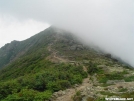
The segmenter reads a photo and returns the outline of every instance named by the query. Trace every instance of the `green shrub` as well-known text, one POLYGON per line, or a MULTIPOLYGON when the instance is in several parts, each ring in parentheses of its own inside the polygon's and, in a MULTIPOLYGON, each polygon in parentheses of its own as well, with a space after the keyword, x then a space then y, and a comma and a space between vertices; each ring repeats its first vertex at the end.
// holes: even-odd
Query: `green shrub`
POLYGON ((127 90, 127 88, 122 88, 118 91, 121 92, 126 92, 127 90))
MULTIPOLYGON (((45 60, 38 63, 37 64, 38 66, 34 65, 39 68, 31 68, 33 67, 28 68, 28 69, 24 67, 24 69, 22 69, 22 72, 25 74, 24 76, 19 76, 15 79, 11 81, 12 80, 8 80, 2 83, 1 81, 0 86, 0 100, 6 98, 7 96, 13 99, 16 97, 16 94, 19 94, 23 92, 27 94, 28 90, 26 91, 22 89, 30 89, 29 93, 34 94, 34 91, 38 92, 42 92, 48 90, 53 92, 66 89, 75 84, 77 84, 82 83, 82 79, 86 77, 87 77, 87 75, 85 71, 84 73, 82 66, 76 66, 68 64, 63 64, 65 63, 59 64, 55 64, 45 60), (27 72, 25 69, 33 71, 34 69, 34 73, 32 72, 27 74, 24 73, 27 72)), ((18 74, 19 71, 16 70, 18 74)), ((14 74, 13 75, 14 77, 14 74)), ((19 98, 20 100, 20 97, 19 98)))
POLYGON ((87 70, 88 68, 88 73, 92 75, 95 73, 102 74, 103 72, 103 70, 97 67, 97 64, 90 62, 89 62, 88 66, 87 70))
POLYGON ((99 80, 100 83, 106 83, 109 79, 108 78, 104 76, 105 77, 101 77, 99 80))
POLYGON ((82 101, 82 96, 80 91, 77 91, 75 95, 73 97, 73 101, 82 101))
POLYGON ((55 92, 60 90, 61 89, 62 89, 60 84, 59 86, 57 82, 48 82, 46 88, 47 86, 47 90, 48 89, 55 92))
POLYGON ((42 101, 46 100, 50 98, 52 94, 52 92, 47 90, 48 91, 40 92, 29 89, 23 89, 21 92, 10 95, 6 98, 3 100, 1 101, 42 101))
POLYGON ((71 86, 70 82, 66 80, 59 80, 55 82, 48 82, 47 87, 47 89, 49 89, 55 92, 56 91, 63 90, 71 86))
POLYGON ((82 83, 82 76, 80 75, 74 75, 71 81, 71 84, 78 84, 82 83))
POLYGON ((134 81, 134 76, 131 76, 123 78, 125 79, 125 82, 129 82, 134 81))
POLYGON ((110 74, 105 74, 101 75, 101 73, 98 77, 98 79, 100 83, 105 83, 109 80, 120 80, 124 79, 124 73, 121 72, 121 73, 114 72, 110 74))
POLYGON ((115 96, 119 94, 107 92, 103 91, 99 92, 103 95, 111 96, 115 96))
POLYGON ((134 98, 134 92, 128 92, 121 94, 121 97, 124 98, 134 98))
POLYGON ((52 92, 48 90, 47 91, 41 92, 36 95, 34 101, 43 101, 50 98, 52 94, 52 92))
POLYGON ((5 82, 0 84, 0 99, 7 97, 10 93, 11 94, 19 92, 21 88, 19 82, 18 84, 15 80, 11 80, 7 82, 5 82))

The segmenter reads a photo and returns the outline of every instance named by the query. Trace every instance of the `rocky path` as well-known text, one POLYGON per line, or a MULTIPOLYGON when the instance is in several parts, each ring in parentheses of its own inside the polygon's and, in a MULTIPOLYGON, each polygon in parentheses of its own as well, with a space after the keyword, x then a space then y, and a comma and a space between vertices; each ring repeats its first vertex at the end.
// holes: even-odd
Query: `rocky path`
MULTIPOLYGON (((66 91, 61 91, 54 93, 54 95, 56 98, 51 101, 73 101, 73 97, 76 93, 78 91, 82 91, 88 87, 94 86, 93 85, 92 81, 89 80, 90 78, 89 74, 88 77, 84 79, 83 80, 82 84, 81 85, 77 85, 77 83, 74 88, 70 88, 65 90, 66 91)), ((87 68, 84 66, 83 65, 83 69, 86 73, 87 72, 87 68)))
POLYGON ((64 62, 64 63, 68 62, 68 60, 60 57, 60 56, 57 55, 58 52, 57 51, 52 49, 52 45, 54 44, 50 44, 47 49, 48 49, 49 52, 51 52, 51 55, 46 58, 50 60, 53 62, 64 62))
MULTIPOLYGON (((98 82, 97 78, 98 74, 95 74, 91 76, 89 74, 88 77, 84 79, 83 80, 82 84, 78 85, 77 84, 73 87, 65 90, 64 91, 60 91, 56 92, 52 95, 52 97, 50 101, 73 101, 74 94, 75 96, 77 92, 80 91, 80 92, 83 97, 82 96, 82 101, 87 101, 87 97, 88 99, 89 97, 94 99, 99 98, 103 98, 107 96, 106 94, 102 94, 99 92, 103 92, 107 93, 108 92, 110 94, 114 93, 116 94, 123 93, 118 91, 122 89, 127 89, 128 92, 130 92, 134 91, 134 82, 128 82, 116 80, 114 81, 117 83, 106 86, 104 86, 100 83, 98 82)), ((52 49, 52 45, 54 44, 50 44, 48 47, 48 51, 51 52, 51 55, 47 58, 53 62, 66 62, 64 63, 68 62, 69 63, 70 61, 66 59, 59 55, 58 56, 58 52, 56 50, 52 49)), ((105 71, 110 73, 115 72, 123 72, 125 69, 125 71, 129 71, 129 74, 126 74, 126 76, 130 76, 134 75, 134 72, 133 71, 131 72, 128 70, 120 66, 116 66, 116 65, 111 67, 107 66, 102 66, 105 67, 104 70, 105 71)), ((86 73, 88 71, 86 67, 84 66, 83 65, 83 69, 86 73)), ((78 62, 74 61, 77 64, 79 64, 78 62)), ((81 66, 82 64, 80 62, 81 66)))
POLYGON ((64 91, 60 91, 56 93, 54 93, 54 96, 57 96, 57 98, 52 100, 53 101, 73 101, 73 99, 72 99, 74 95, 75 95, 77 91, 81 91, 85 89, 87 87, 92 86, 92 83, 89 82, 89 78, 86 78, 82 81, 84 82, 80 85, 75 85, 75 87, 73 88, 67 89, 64 91))

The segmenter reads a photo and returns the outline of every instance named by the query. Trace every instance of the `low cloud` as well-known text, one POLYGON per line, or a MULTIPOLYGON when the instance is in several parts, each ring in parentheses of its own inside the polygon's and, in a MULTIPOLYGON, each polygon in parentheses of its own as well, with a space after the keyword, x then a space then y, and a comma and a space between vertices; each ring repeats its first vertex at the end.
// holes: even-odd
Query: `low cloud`
POLYGON ((4 16, 0 16, 0 47, 7 43, 8 43, 14 40, 18 40, 19 41, 27 39, 27 38, 32 36, 32 35, 37 33, 44 29, 45 28, 49 27, 49 25, 41 22, 36 21, 32 19, 22 20, 24 21, 19 21, 18 19, 8 15, 2 15, 4 16))
POLYGON ((37 21, 46 22, 52 25, 54 25, 73 32, 74 33, 79 36, 88 44, 92 43, 98 46, 104 51, 113 54, 113 55, 118 57, 125 61, 134 67, 134 18, 134 1, 132 0, 65 0, 52 0, 54 1, 46 0, 25 0, 21 1, 17 0, 7 1, 10 3, 6 4, 5 0, 1 0, 0 7, 1 7, 0 11, 3 13, 7 13, 17 17, 20 19, 33 19, 37 21))

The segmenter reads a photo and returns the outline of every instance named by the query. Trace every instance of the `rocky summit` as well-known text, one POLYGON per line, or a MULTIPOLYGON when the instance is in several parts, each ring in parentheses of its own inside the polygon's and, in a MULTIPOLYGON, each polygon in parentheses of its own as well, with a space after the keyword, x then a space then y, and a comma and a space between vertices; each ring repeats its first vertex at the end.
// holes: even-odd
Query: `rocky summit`
POLYGON ((0 48, 0 100, 3 101, 106 101, 106 98, 116 98, 120 99, 122 98, 126 99, 128 98, 132 101, 134 101, 134 69, 123 63, 120 60, 113 58, 111 54, 108 54, 95 49, 94 47, 83 43, 80 38, 75 36, 74 34, 64 30, 51 26, 45 30, 23 41, 13 41, 0 48))

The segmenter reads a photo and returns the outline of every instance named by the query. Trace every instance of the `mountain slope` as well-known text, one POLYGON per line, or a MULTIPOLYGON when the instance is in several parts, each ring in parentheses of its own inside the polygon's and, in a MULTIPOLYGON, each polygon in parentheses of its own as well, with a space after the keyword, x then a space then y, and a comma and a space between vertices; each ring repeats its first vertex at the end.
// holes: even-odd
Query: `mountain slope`
MULTIPOLYGON (((59 38, 60 34, 58 30, 52 27, 50 27, 44 31, 24 41, 17 43, 20 45, 16 46, 13 47, 15 47, 13 51, 15 50, 15 56, 13 60, 12 58, 12 61, 8 61, 4 62, 7 63, 0 72, 0 100, 4 99, 9 101, 9 99, 17 99, 18 97, 19 96, 15 94, 20 94, 24 92, 27 93, 34 94, 36 91, 38 99, 39 101, 39 99, 44 100, 42 99, 47 99, 47 96, 50 97, 51 93, 59 90, 67 88, 77 83, 81 83, 83 78, 87 76, 87 74, 83 71, 81 66, 77 66, 71 65, 67 63, 66 64, 62 63, 52 62, 48 58, 55 52, 50 49, 49 48, 52 43, 55 44, 55 41, 59 38), (22 55, 17 55, 20 54, 22 55)), ((1 48, 2 52, 8 55, 8 51, 10 54, 10 50, 7 50, 6 46, 1 48)), ((21 97, 18 99, 25 100, 26 100, 26 98, 21 97)), ((13 54, 12 54, 6 58, 10 59, 13 54)), ((12 43, 7 46, 11 48, 12 43)), ((4 57, 2 54, 1 57, 3 56, 4 57)), ((30 99, 32 98, 27 98, 30 99)))
POLYGON ((48 41, 53 39, 48 39, 53 37, 49 37, 53 34, 53 31, 52 33, 50 29, 52 28, 50 28, 46 30, 41 32, 34 36, 26 40, 20 42, 18 41, 12 41, 11 43, 7 44, 0 49, 0 62, 1 60, 0 64, 0 68, 4 67, 6 65, 15 59, 21 56, 21 55, 28 54, 32 48, 36 47, 37 49, 40 45, 41 48, 41 45, 45 45, 43 46, 48 45, 46 44, 50 42, 48 41), (44 39, 45 37, 45 41, 44 39), (43 44, 40 44, 41 43, 43 44))
MULTIPOLYGON (((51 27, 47 29, 26 40, 20 42, 16 41, 11 42, 11 43, 6 45, 0 49, 0 55, 1 59, 0 62, 1 66, 0 75, 0 100, 5 101, 11 101, 26 100, 30 101, 32 100, 43 101, 48 99, 52 101, 62 101, 63 97, 64 99, 69 96, 70 101, 74 100, 75 101, 81 101, 81 99, 97 99, 104 98, 107 93, 111 96, 118 96, 122 97, 127 95, 130 90, 129 86, 132 85, 134 80, 133 69, 130 69, 123 64, 119 63, 116 59, 112 59, 110 54, 104 54, 96 52, 94 49, 85 45, 76 37, 72 34, 68 32, 54 27, 51 27), (113 93, 107 89, 116 88, 118 89, 113 91, 115 92, 113 93), (124 90, 124 93, 119 94, 119 90, 122 91, 124 90), (65 90, 63 94, 58 90, 65 90), (117 86, 122 85, 122 89, 117 86), (65 89, 69 88, 68 92, 65 89), (70 88, 74 86, 76 88, 70 88), (93 87, 89 89, 87 87, 93 87), (82 84, 83 78, 84 80, 82 84)), ((130 94, 128 97, 132 97, 130 94)), ((133 90, 130 92, 133 93, 133 90)))

